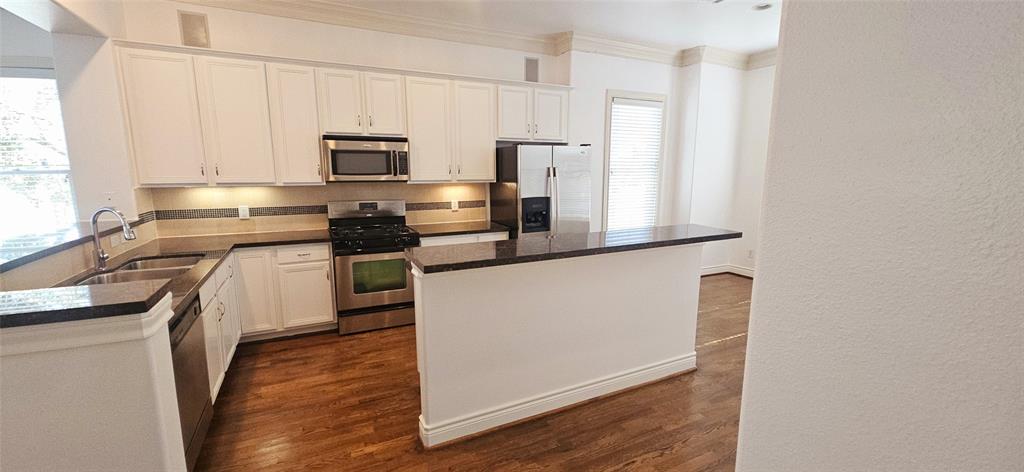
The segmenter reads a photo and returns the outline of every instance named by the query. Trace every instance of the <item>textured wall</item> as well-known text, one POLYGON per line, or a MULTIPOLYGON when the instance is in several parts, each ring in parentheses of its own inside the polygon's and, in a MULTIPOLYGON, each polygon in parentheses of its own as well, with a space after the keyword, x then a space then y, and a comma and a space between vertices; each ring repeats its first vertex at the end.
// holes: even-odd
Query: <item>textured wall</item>
POLYGON ((1024 463, 1024 120, 1024 3, 960 2, 785 2, 758 257, 758 276, 754 288, 737 461, 739 471, 929 471, 934 470, 1019 471, 1024 463))

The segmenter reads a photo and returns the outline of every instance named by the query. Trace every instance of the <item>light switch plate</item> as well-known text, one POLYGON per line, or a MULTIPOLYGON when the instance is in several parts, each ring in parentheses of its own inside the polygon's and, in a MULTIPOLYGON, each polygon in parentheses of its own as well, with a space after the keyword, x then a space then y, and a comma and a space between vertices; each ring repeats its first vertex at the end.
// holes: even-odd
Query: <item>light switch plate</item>
POLYGON ((244 220, 246 220, 250 218, 250 211, 249 206, 245 205, 240 205, 238 208, 238 215, 239 219, 244 220))

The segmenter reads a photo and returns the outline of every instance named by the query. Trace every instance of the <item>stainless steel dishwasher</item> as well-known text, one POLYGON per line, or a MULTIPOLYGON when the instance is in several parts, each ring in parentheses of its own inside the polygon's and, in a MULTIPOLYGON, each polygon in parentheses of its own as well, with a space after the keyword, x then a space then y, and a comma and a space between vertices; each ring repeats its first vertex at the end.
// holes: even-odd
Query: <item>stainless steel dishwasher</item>
POLYGON ((170 340, 181 428, 188 470, 193 470, 212 418, 213 410, 208 375, 204 327, 200 318, 201 308, 197 297, 188 307, 182 316, 170 326, 170 340))

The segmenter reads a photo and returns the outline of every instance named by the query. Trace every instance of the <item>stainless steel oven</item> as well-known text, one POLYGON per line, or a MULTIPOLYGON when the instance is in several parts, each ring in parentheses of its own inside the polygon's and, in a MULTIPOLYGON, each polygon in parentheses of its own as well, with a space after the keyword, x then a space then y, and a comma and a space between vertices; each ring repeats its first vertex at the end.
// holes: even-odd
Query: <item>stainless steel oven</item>
POLYGON ((407 139, 401 138, 361 137, 324 135, 322 143, 323 158, 327 181, 407 181, 409 177, 409 148, 407 139))
POLYGON ((405 325, 412 323, 415 317, 413 305, 414 297, 412 276, 406 265, 404 251, 371 254, 335 255, 336 292, 339 310, 339 332, 345 334, 388 327, 405 325))

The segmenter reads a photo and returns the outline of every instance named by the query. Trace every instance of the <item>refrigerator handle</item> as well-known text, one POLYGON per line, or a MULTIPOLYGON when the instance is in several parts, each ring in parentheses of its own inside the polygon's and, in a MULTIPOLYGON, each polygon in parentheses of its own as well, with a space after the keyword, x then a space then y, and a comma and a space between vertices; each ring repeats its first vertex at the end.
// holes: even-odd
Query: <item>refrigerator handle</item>
POLYGON ((551 233, 553 234, 558 232, 558 223, 560 216, 560 197, 558 183, 557 167, 551 167, 552 187, 553 192, 551 200, 552 205, 551 212, 551 233))

